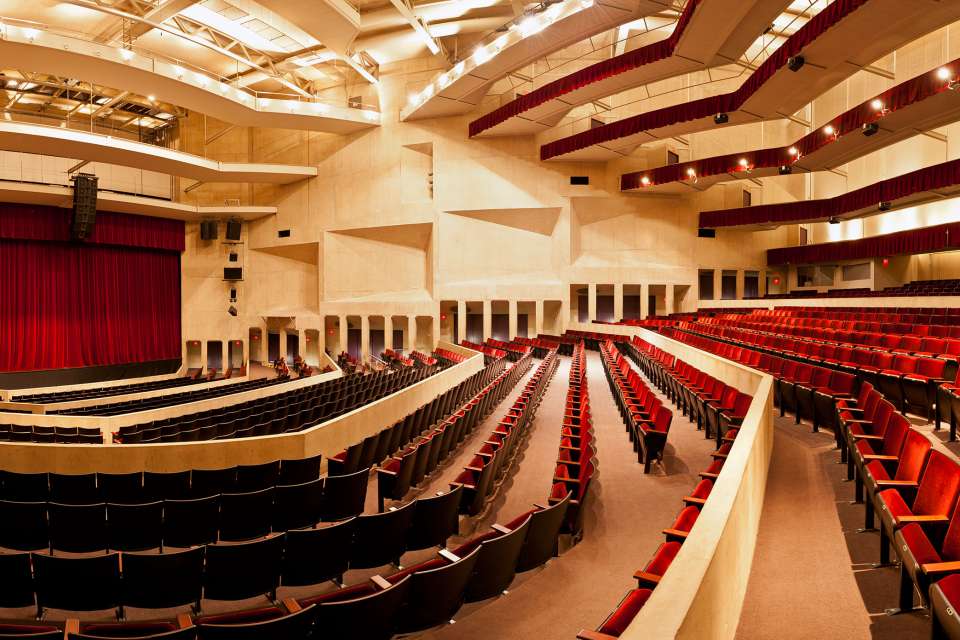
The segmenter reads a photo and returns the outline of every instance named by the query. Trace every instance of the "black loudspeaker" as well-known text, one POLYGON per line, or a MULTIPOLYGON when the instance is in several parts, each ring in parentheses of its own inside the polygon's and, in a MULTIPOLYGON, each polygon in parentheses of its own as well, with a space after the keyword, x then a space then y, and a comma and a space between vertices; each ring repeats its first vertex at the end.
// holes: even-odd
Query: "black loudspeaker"
POLYGON ((570 185, 589 185, 589 176, 570 176, 570 185))
POLYGON ((218 238, 218 224, 216 220, 207 220, 201 222, 200 229, 200 236, 202 240, 214 240, 218 238))
POLYGON ((793 72, 797 72, 804 66, 805 62, 804 56, 800 55, 796 55, 789 58, 787 64, 789 70, 793 72))
POLYGON ((226 225, 225 240, 238 241, 241 239, 241 222, 234 220, 229 220, 226 225))
POLYGON ((779 175, 788 175, 792 173, 792 167, 788 165, 781 165, 778 170, 779 175))
POLYGON ((224 274, 223 279, 229 281, 237 281, 242 280, 242 268, 236 267, 224 267, 224 274))
POLYGON ((875 134, 879 131, 879 125, 875 121, 870 123, 864 123, 862 126, 862 134, 867 137, 871 136, 875 134))
POLYGON ((716 238, 716 230, 708 228, 698 228, 698 238, 716 238))
POLYGON ((79 173, 73 179, 73 213, 71 229, 71 237, 75 240, 86 240, 92 234, 96 216, 98 178, 94 174, 79 173))
POLYGON ((719 113, 714 116, 714 120, 715 124, 720 125, 729 123, 729 117, 727 113, 719 113))

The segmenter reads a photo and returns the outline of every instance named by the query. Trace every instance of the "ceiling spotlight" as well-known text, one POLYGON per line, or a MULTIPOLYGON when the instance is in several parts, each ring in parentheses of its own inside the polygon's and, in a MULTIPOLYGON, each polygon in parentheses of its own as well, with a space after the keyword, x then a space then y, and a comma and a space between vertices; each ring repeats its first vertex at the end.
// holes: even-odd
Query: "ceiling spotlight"
POLYGON ((794 146, 793 146, 788 149, 788 154, 792 156, 798 156, 799 154, 799 150, 794 146))
POLYGON ((878 210, 883 211, 887 211, 891 209, 891 202, 887 201, 881 201, 878 205, 878 210))
POLYGON ((745 169, 749 166, 749 161, 745 158, 740 158, 738 162, 739 166, 745 169))
POLYGON ((836 134, 836 130, 833 126, 829 124, 824 127, 823 132, 828 136, 832 136, 836 134))
POLYGON ((238 311, 236 307, 232 305, 228 308, 228 313, 232 316, 236 316, 238 315, 238 311))
POLYGON ((828 218, 828 223, 832 225, 838 224, 842 221, 837 217, 835 216, 832 216, 828 218))
POLYGON ((729 117, 727 113, 719 113, 714 116, 714 120, 715 124, 720 125, 725 124, 729 122, 729 117))
POLYGON ((788 165, 781 165, 778 170, 780 176, 781 175, 788 175, 792 173, 792 167, 788 165))
POLYGON ((879 126, 875 121, 870 123, 864 123, 862 126, 862 134, 867 137, 871 136, 875 134, 879 131, 879 126))
POLYGON ((130 50, 122 47, 119 51, 121 58, 126 61, 130 61, 134 57, 134 53, 130 50))
POLYGON ((874 99, 871 103, 871 107, 876 111, 884 111, 884 106, 883 102, 879 99, 874 99))
POLYGON ((643 176, 641 179, 641 184, 644 186, 649 186, 651 183, 650 178, 647 176, 643 176))
POLYGON ((696 174, 695 170, 691 167, 686 169, 686 174, 691 177, 695 176, 696 174))
POLYGON ((937 77, 942 80, 949 80, 951 77, 951 71, 946 67, 940 67, 937 71, 937 77))
POLYGON ((152 94, 151 94, 147 96, 148 101, 151 102, 151 103, 156 101, 156 97, 152 94))
POLYGON ((805 60, 804 56, 800 55, 796 55, 788 58, 787 65, 790 71, 795 72, 799 71, 805 64, 805 60))
POLYGON ((178 80, 183 78, 184 73, 184 69, 178 66, 174 66, 173 69, 174 73, 178 80))

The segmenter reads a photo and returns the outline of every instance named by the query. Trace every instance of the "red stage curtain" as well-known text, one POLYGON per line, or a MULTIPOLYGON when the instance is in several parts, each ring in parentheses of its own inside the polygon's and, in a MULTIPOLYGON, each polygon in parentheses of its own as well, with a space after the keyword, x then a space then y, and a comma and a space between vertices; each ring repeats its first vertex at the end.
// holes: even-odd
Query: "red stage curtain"
POLYGON ((179 253, 96 245, 82 245, 16 240, 0 240, 0 273, 5 274, 0 306, 0 371, 21 371, 94 366, 181 358, 179 253))
POLYGON ((767 265, 772 266, 790 264, 804 264, 840 260, 866 259, 886 256, 918 254, 960 248, 960 222, 910 230, 855 240, 771 249, 767 251, 767 265))
MULTIPOLYGON (((688 179, 687 170, 692 168, 697 176, 702 177, 742 171, 739 161, 745 157, 752 168, 768 168, 791 164, 795 158, 789 154, 790 146, 795 147, 803 157, 832 142, 835 137, 826 135, 822 127, 802 138, 792 145, 744 153, 717 156, 684 163, 659 167, 650 170, 627 173, 621 176, 621 190, 640 189, 643 176, 647 176, 653 185, 688 179)), ((877 96, 888 114, 948 90, 949 82, 939 78, 935 71, 922 74, 890 89, 877 96)), ((884 114, 873 109, 872 98, 838 116, 828 123, 832 125, 840 136, 859 131, 863 124, 880 120, 884 114)), ((960 59, 948 64, 954 67, 960 64, 960 59)))
POLYGON ((929 190, 954 186, 960 184, 960 159, 922 169, 861 188, 834 198, 701 212, 699 216, 699 227, 714 228, 772 223, 780 224, 829 219, 844 214, 877 207, 882 202, 894 202, 901 198, 929 190))
MULTIPOLYGON (((183 221, 159 218, 98 211, 93 233, 85 244, 102 244, 181 252, 185 249, 185 234, 183 221)), ((60 242, 69 241, 72 210, 52 206, 13 204, 0 204, 0 239, 38 240, 60 242)))
POLYGON ((693 14, 703 0, 689 0, 669 37, 659 42, 653 43, 594 64, 549 83, 527 94, 519 96, 510 102, 470 123, 468 134, 472 137, 528 110, 561 96, 591 84, 671 56, 690 21, 693 14))
POLYGON ((849 14, 870 0, 835 0, 801 28, 776 51, 734 92, 693 101, 636 115, 545 144, 540 149, 541 161, 591 146, 669 125, 713 116, 718 113, 730 113, 738 110, 751 95, 785 65, 790 57, 799 53, 809 44, 849 14))

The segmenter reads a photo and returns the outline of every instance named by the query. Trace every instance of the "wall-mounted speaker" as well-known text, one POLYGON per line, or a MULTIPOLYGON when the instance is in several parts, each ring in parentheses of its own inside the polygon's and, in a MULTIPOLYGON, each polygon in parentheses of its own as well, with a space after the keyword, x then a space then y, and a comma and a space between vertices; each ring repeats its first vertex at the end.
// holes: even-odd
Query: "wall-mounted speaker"
POLYGON ((202 240, 215 240, 218 236, 218 224, 216 220, 206 220, 201 222, 200 227, 200 236, 202 240))
POLYGON ((242 268, 236 267, 224 267, 223 275, 223 279, 227 281, 239 281, 243 279, 242 272, 242 268))
POLYGON ((225 240, 238 241, 241 239, 241 231, 242 227, 240 222, 236 220, 229 220, 226 225, 225 240))
POLYGON ((805 64, 805 60, 804 56, 800 55, 796 55, 789 58, 788 59, 787 65, 790 71, 795 72, 799 71, 805 64))
POLYGON ((589 176, 570 176, 570 185, 589 185, 589 176))
POLYGON ((716 230, 708 228, 698 228, 698 238, 716 238, 716 230))
POLYGON ((92 174, 80 173, 73 177, 73 212, 71 230, 72 239, 80 241, 86 240, 92 234, 96 216, 98 177, 92 174))

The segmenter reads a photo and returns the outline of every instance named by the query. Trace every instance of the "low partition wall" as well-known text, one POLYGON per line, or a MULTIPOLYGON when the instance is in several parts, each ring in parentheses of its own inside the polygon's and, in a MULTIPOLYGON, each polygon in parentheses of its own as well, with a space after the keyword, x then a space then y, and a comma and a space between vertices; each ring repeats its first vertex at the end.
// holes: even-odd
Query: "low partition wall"
MULTIPOLYGON (((702 300, 698 301, 698 308, 716 309, 721 308, 741 309, 745 308, 772 309, 776 307, 810 306, 823 307, 904 307, 960 308, 960 296, 878 296, 872 297, 825 298, 821 297, 776 299, 756 299, 702 300)), ((594 327, 596 325, 581 325, 586 327, 594 327)), ((583 330, 592 331, 592 328, 584 328, 583 330)))
POLYGON ((187 368, 182 364, 175 372, 130 378, 120 378, 108 380, 40 387, 11 388, 7 389, 0 388, 0 400, 8 401, 15 396, 22 396, 35 394, 107 388, 147 382, 161 381, 180 377, 186 374, 187 368))
POLYGON ((753 401, 708 500, 679 553, 645 605, 620 637, 624 640, 712 639, 729 640, 735 636, 748 583, 763 505, 774 434, 772 413, 773 377, 734 362, 721 358, 645 329, 610 325, 580 324, 570 328, 595 332, 639 337, 707 373, 753 396, 753 401))
MULTIPOLYGON (((471 356, 463 362, 448 368, 418 383, 336 419, 299 432, 247 438, 181 443, 133 444, 112 446, 71 444, 41 444, 0 442, 0 469, 23 473, 50 472, 73 474, 97 472, 124 473, 140 471, 171 472, 197 468, 212 469, 228 467, 240 464, 260 464, 279 459, 296 459, 322 454, 325 458, 337 453, 347 446, 379 431, 466 379, 483 368, 483 356, 475 352, 441 342, 441 347, 471 356)), ((316 385, 324 376, 315 376, 302 381, 316 385)), ((230 402, 239 402, 244 393, 228 397, 230 402)), ((16 419, 17 414, 4 414, 4 421, 16 419)), ((333 377, 341 375, 339 370, 323 375, 333 377)))

